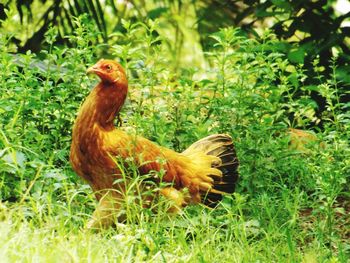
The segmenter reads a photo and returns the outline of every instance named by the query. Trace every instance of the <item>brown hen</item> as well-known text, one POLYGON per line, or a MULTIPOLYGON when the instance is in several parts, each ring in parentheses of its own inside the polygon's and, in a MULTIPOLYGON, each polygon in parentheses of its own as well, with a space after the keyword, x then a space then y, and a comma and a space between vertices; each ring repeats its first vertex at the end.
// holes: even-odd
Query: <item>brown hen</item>
POLYGON ((202 202, 210 206, 215 206, 224 193, 230 193, 234 192, 236 182, 238 178, 238 162, 231 138, 224 134, 218 134, 212 135, 198 141, 181 153, 162 147, 142 137, 130 134, 115 128, 114 121, 125 101, 128 89, 128 83, 124 69, 115 61, 102 59, 86 72, 97 74, 102 81, 90 92, 80 109, 73 128, 73 132, 70 156, 72 166, 76 173, 90 184, 99 202, 90 222, 88 223, 88 227, 96 228, 109 226, 121 217, 119 212, 125 195, 125 183, 122 179, 122 168, 116 164, 118 159, 129 160, 123 164, 130 165, 130 159, 138 169, 140 175, 152 180, 159 185, 160 181, 169 183, 169 185, 161 188, 160 193, 173 202, 172 212, 192 203, 194 204, 202 202), (163 175, 161 180, 157 176, 144 176, 163 171, 163 175))

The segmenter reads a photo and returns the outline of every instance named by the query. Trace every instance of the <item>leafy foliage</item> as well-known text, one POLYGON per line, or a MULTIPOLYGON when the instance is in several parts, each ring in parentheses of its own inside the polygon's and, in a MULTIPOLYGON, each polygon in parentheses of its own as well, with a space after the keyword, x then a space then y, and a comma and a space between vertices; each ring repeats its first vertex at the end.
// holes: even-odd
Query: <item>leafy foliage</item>
MULTIPOLYGON (((348 27, 342 25, 350 16, 350 14, 336 15, 334 8, 335 0, 321 1, 264 1, 256 0, 236 1, 226 0, 228 1, 204 0, 197 3, 185 1, 172 2, 158 1, 151 1, 147 5, 141 1, 122 2, 116 5, 114 1, 107 1, 103 3, 96 1, 54 1, 50 2, 38 22, 41 26, 37 28, 32 37, 28 39, 22 48, 23 51, 37 49, 37 43, 42 42, 45 33, 50 26, 55 26, 59 29, 58 39, 63 40, 64 36, 74 31, 78 26, 70 21, 72 17, 87 13, 101 33, 101 40, 105 42, 110 41, 109 34, 123 30, 121 21, 126 18, 132 20, 149 18, 153 19, 168 17, 168 21, 161 19, 176 27, 179 34, 183 35, 187 34, 186 27, 182 25, 182 20, 176 18, 190 9, 194 8, 197 19, 198 32, 200 33, 202 44, 206 50, 213 44, 206 37, 221 27, 236 26, 242 26, 246 31, 258 34, 253 30, 258 28, 268 20, 273 23, 271 29, 283 43, 279 44, 279 51, 287 55, 291 62, 304 64, 310 70, 312 61, 319 55, 321 64, 326 67, 333 55, 332 48, 338 48, 341 56, 339 62, 343 64, 348 58, 350 50, 345 39, 349 34, 348 27)), ((16 1, 16 8, 22 24, 33 20, 34 8, 36 1, 16 1)), ((1 6, 5 9, 15 8, 11 0, 1 6)), ((4 11, 1 15, 3 19, 8 17, 8 13, 4 11)), ((37 0, 43 4, 48 1, 37 0)), ((175 43, 175 47, 184 43, 175 43)), ((180 37, 174 40, 181 42, 180 37)))
MULTIPOLYGON (((158 36, 167 44, 162 47, 168 50, 166 54, 171 57, 171 65, 176 71, 189 66, 204 67, 207 63, 202 54, 202 50, 209 51, 215 42, 209 36, 221 28, 232 26, 239 26, 246 35, 256 36, 268 25, 279 41, 270 46, 271 51, 281 53, 293 66, 302 66, 304 70, 305 84, 311 86, 318 86, 325 81, 318 78, 320 71, 326 80, 333 76, 339 81, 338 88, 342 94, 340 101, 345 103, 349 101, 350 96, 347 92, 350 83, 348 78, 350 50, 348 41, 349 29, 344 22, 349 21, 350 13, 338 14, 334 7, 336 0, 308 1, 267 0, 269 1, 253 0, 238 1, 229 0, 221 1, 213 0, 191 1, 136 1, 83 1, 77 0, 51 1, 38 0, 30 1, 9 1, 2 5, 7 11, 0 14, 4 19, 3 30, 13 32, 12 41, 18 46, 18 50, 24 53, 28 50, 39 52, 42 48, 40 43, 44 43, 45 33, 51 26, 59 29, 55 43, 69 45, 65 36, 73 34, 80 26, 71 19, 81 14, 87 14, 90 21, 101 33, 94 39, 90 39, 91 43, 95 44, 103 43, 104 49, 100 49, 100 54, 111 54, 110 47, 120 42, 121 34, 126 32, 122 21, 145 21, 150 18, 159 20, 159 26, 151 33, 158 36), (17 14, 20 18, 20 24, 12 25, 17 14), (332 69, 332 64, 335 60, 337 65, 335 75, 332 69), (17 31, 19 25, 26 29, 17 31)), ((293 95, 295 99, 301 100, 311 94, 309 106, 315 111, 318 119, 326 112, 326 98, 312 89, 297 88, 293 95)), ((322 128, 323 123, 315 119, 312 124, 322 128)), ((346 107, 343 112, 349 109, 346 107)))
MULTIPOLYGON (((2 199, 12 198, 17 199, 22 192, 23 184, 35 177, 35 170, 28 167, 51 170, 54 164, 61 164, 65 170, 67 164, 72 123, 74 119, 77 106, 88 92, 88 84, 85 72, 85 63, 91 63, 94 48, 88 47, 89 39, 94 38, 95 34, 90 32, 88 27, 82 28, 77 36, 72 36, 71 40, 76 45, 77 49, 58 49, 53 46, 57 31, 53 28, 46 33, 46 40, 50 47, 48 51, 42 51, 41 55, 47 58, 42 62, 38 62, 36 54, 29 52, 21 56, 9 54, 6 45, 2 45, 1 78, 2 93, 1 104, 2 120, 1 124, 3 132, 2 137, 3 153, 5 157, 5 167, 10 166, 9 171, 13 176, 5 175, 5 190, 1 195, 2 199), (13 183, 6 183, 9 177, 13 183), (68 82, 70 89, 66 88, 68 82), (44 165, 44 161, 50 162, 44 165)), ((1 42, 5 43, 9 40, 3 38, 1 42)))

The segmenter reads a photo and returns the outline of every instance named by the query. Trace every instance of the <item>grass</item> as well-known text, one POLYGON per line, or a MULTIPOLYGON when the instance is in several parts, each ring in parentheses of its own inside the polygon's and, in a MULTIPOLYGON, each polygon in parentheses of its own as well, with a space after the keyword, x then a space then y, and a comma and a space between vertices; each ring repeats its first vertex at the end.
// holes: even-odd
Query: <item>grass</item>
MULTIPOLYGON (((164 52, 162 40, 153 33, 157 25, 124 24, 126 32, 120 36, 120 44, 109 48, 108 52, 118 57, 128 71, 130 91, 129 98, 121 114, 121 129, 130 129, 163 145, 181 151, 196 140, 209 134, 221 132, 230 134, 234 139, 240 162, 240 178, 235 195, 229 196, 214 210, 199 205, 186 208, 180 215, 172 216, 165 213, 166 207, 161 205, 157 212, 142 208, 133 201, 139 197, 132 194, 128 197, 125 211, 130 219, 124 224, 98 233, 83 229, 96 205, 91 189, 74 174, 68 160, 72 125, 77 109, 95 81, 85 76, 85 68, 99 58, 102 47, 90 45, 97 33, 82 19, 76 19, 80 27, 76 35, 70 37, 72 48, 56 47, 53 43, 57 32, 53 28, 46 34, 47 50, 39 54, 12 55, 7 35, 1 38, 0 60, 1 118, 0 148, 0 259, 4 262, 77 262, 81 261, 102 262, 106 261, 190 262, 348 262, 350 257, 350 224, 348 216, 350 209, 349 183, 350 179, 349 122, 348 105, 339 102, 338 82, 335 75, 329 79, 323 77, 321 68, 317 87, 307 85, 307 77, 301 67, 292 65, 277 52, 278 41, 268 31, 258 39, 248 39, 232 28, 224 29, 212 36, 217 43, 207 55, 208 69, 180 69, 177 73, 170 66, 173 56, 164 52), (289 148, 288 126, 306 129, 313 127, 318 141, 303 151, 289 148), (311 90, 326 98, 326 110, 320 117, 311 95, 311 90)), ((133 187, 140 181, 136 179, 133 187)))

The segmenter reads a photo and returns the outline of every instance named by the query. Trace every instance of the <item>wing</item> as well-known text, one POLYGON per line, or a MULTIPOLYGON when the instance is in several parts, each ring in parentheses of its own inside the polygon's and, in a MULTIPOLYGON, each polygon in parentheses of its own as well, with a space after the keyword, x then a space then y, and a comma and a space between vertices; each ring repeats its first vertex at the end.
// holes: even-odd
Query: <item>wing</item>
POLYGON ((104 140, 108 147, 108 151, 113 156, 120 158, 126 162, 131 162, 136 165, 141 175, 150 174, 163 174, 162 178, 156 180, 173 183, 178 186, 181 185, 181 180, 179 170, 178 172, 179 166, 175 164, 178 155, 180 158, 180 154, 160 146, 140 136, 126 133, 120 130, 114 130, 112 134, 104 140))
POLYGON ((124 160, 129 160, 136 164, 141 175, 150 174, 155 174, 152 178, 158 182, 167 182, 172 183, 172 186, 177 189, 187 188, 191 196, 191 203, 197 203, 201 201, 201 195, 211 192, 213 193, 222 194, 222 192, 213 188, 215 179, 222 178, 222 173, 219 169, 213 168, 213 164, 221 162, 220 158, 212 155, 208 155, 204 152, 200 151, 196 151, 191 155, 179 153, 169 149, 160 146, 140 136, 131 135, 119 130, 113 131, 113 137, 108 139, 112 155, 122 158, 124 160), (160 173, 162 178, 157 177, 160 173))

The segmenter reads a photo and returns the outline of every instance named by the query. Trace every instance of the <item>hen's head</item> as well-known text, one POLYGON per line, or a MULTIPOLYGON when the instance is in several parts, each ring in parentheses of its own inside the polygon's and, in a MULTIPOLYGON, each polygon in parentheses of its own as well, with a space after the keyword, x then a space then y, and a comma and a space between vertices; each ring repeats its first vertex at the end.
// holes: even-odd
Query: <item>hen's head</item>
POLYGON ((93 66, 89 68, 88 67, 87 73, 93 73, 99 76, 102 82, 108 84, 126 85, 127 87, 127 80, 125 72, 121 65, 113 60, 101 59, 93 66))

